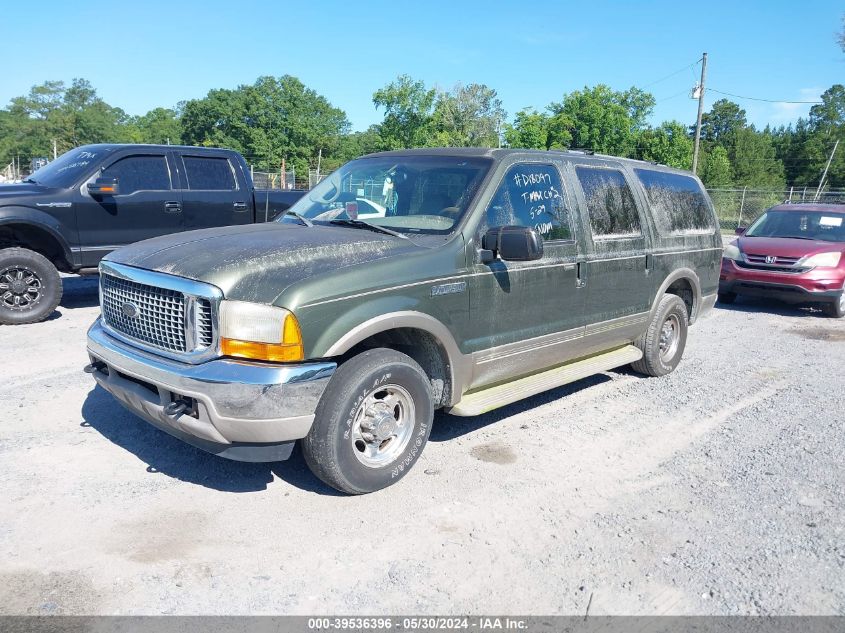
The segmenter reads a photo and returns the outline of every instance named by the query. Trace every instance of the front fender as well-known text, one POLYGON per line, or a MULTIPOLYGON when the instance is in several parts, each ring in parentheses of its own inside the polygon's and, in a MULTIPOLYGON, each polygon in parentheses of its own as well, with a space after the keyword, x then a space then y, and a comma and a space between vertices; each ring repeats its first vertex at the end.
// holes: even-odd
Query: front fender
MULTIPOLYGON (((0 226, 15 224, 28 226, 45 232, 57 242, 61 248, 67 262, 74 264, 73 254, 71 250, 70 245, 75 234, 75 226, 68 226, 57 218, 43 211, 29 207, 17 206, 0 207, 0 226)), ((75 224, 75 216, 70 208, 69 211, 75 224)))
POLYGON ((409 328, 424 331, 436 339, 446 354, 450 368, 452 394, 461 394, 468 383, 471 371, 471 364, 469 358, 462 354, 454 337, 444 318, 436 316, 417 310, 418 302, 409 297, 403 298, 394 296, 373 300, 347 311, 343 311, 340 316, 325 328, 313 347, 315 357, 333 357, 342 355, 364 340, 380 333, 399 328, 409 328))

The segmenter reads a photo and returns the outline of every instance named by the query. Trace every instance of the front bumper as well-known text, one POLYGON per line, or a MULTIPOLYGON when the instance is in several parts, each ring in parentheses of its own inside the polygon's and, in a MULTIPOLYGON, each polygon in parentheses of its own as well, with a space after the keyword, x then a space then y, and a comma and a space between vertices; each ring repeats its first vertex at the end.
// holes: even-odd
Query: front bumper
POLYGON ((830 303, 838 301, 843 291, 845 281, 839 268, 815 269, 800 273, 792 273, 741 268, 728 259, 722 259, 719 287, 719 294, 732 293, 748 296, 771 298, 794 304, 815 303, 830 303))
POLYGON ((218 359, 196 365, 185 364, 143 351, 111 337, 98 318, 88 331, 88 349, 94 380, 129 410, 161 429, 201 449, 232 459, 243 461, 276 461, 288 457, 295 440, 306 436, 313 422, 316 407, 337 364, 330 362, 319 362, 285 365, 218 359), (165 412, 166 407, 177 400, 191 404, 184 412, 174 415, 165 412))

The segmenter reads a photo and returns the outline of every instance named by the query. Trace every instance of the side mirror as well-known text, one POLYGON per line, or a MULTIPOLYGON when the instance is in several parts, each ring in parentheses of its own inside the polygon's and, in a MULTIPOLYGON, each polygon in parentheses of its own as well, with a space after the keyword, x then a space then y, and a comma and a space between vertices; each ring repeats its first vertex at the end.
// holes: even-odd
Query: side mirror
POLYGON ((543 239, 533 228, 521 226, 503 226, 489 229, 482 239, 482 248, 496 253, 499 258, 508 261, 531 261, 540 259, 543 255, 543 239))
POLYGON ((747 227, 737 227, 735 230, 735 234, 738 235, 742 235, 746 233, 747 227))
POLYGON ((117 195, 119 192, 118 179, 113 177, 99 177, 94 182, 87 185, 87 190, 90 195, 98 197, 106 195, 117 195))

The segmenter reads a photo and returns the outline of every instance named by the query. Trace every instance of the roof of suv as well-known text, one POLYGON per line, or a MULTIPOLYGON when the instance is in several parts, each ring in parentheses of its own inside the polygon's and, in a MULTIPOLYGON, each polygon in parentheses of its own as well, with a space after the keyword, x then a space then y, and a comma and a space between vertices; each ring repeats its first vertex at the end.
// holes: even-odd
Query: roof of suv
MULTIPOLYGON (((367 157, 414 156, 484 157, 497 160, 501 160, 510 155, 535 155, 539 157, 546 157, 552 155, 574 157, 588 157, 604 159, 609 159, 645 165, 652 167, 659 165, 652 162, 595 153, 589 151, 573 150, 548 150, 501 148, 455 147, 433 147, 385 151, 367 155, 367 157)), ((668 169, 676 169, 660 164, 659 166, 668 169)))

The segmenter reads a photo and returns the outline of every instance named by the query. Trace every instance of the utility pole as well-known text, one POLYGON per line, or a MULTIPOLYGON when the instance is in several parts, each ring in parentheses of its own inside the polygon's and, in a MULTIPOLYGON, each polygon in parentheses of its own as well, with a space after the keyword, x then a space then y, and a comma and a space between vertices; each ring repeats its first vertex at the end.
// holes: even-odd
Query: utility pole
POLYGON ((317 174, 317 179, 319 183, 321 169, 322 149, 320 148, 319 147, 318 153, 317 174))
POLYGON ((831 163, 835 153, 838 146, 839 140, 837 139, 832 150, 824 170, 816 193, 813 199, 814 202, 817 201, 820 196, 821 190, 825 180, 831 163))
POLYGON ((56 160, 57 156, 57 143, 56 139, 52 139, 53 155, 53 160, 56 160))
POLYGON ((694 150, 692 168, 693 173, 697 174, 698 161, 700 140, 704 98, 705 90, 705 85, 707 58, 707 53, 705 52, 702 57, 702 61, 701 78, 699 86, 697 122, 696 126, 694 142, 694 150))

